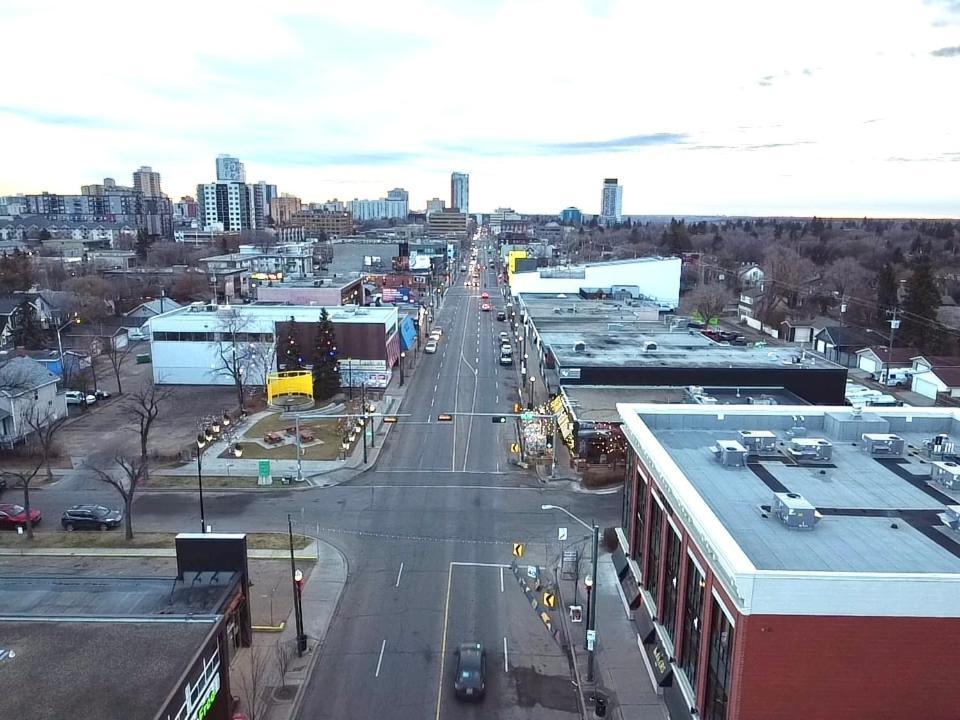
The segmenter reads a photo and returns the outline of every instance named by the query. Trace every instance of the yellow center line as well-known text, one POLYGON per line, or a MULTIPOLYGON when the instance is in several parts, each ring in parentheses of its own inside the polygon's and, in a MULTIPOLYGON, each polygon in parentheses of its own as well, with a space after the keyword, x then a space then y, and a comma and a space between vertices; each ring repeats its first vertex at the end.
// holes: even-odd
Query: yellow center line
POLYGON ((440 674, 438 688, 436 716, 436 720, 440 720, 445 659, 449 611, 450 594, 452 582, 452 575, 453 563, 450 563, 448 571, 448 580, 445 604, 445 615, 443 629, 441 650, 440 674))

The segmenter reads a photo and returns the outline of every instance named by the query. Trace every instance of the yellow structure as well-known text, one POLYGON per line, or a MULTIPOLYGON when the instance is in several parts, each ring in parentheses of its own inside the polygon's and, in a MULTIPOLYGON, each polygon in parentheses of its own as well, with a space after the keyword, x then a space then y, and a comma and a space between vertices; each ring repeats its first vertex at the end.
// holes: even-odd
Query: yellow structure
POLYGON ((293 371, 283 371, 269 374, 267 378, 267 400, 269 405, 280 404, 290 404, 282 398, 297 398, 304 402, 313 402, 313 381, 312 372, 308 370, 295 370, 293 371))
POLYGON ((523 250, 519 251, 509 251, 507 258, 508 276, 512 275, 515 271, 516 261, 520 259, 526 259, 528 256, 527 251, 523 250))

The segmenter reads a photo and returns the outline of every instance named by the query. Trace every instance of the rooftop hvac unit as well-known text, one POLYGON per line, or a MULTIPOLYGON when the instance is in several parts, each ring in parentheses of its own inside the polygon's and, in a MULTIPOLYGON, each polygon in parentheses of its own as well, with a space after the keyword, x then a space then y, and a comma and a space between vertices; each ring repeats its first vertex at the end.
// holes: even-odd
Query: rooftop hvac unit
POLYGON ((758 430, 739 430, 740 442, 747 450, 750 455, 765 455, 776 454, 776 436, 772 431, 758 430))
POLYGON ((960 530, 960 505, 947 505, 945 512, 939 515, 940 519, 949 527, 954 530, 960 530))
POLYGON ((902 456, 905 443, 903 438, 893 434, 877 433, 865 433, 860 436, 864 444, 864 448, 870 455, 879 456, 902 456))
POLYGON ((655 351, 658 349, 657 343, 653 341, 644 341, 642 344, 642 348, 644 352, 648 352, 655 351))
POLYGON ((786 453, 798 463, 811 462, 826 462, 830 460, 832 456, 832 443, 822 438, 816 438, 794 437, 791 441, 786 453))
POLYGON ((576 341, 573 348, 575 353, 584 353, 586 350, 586 343, 582 341, 576 341))
POLYGON ((931 463, 931 479, 943 487, 950 490, 960 490, 960 464, 949 461, 935 461, 931 463))
POLYGON ((736 440, 719 440, 711 449, 716 458, 722 465, 730 467, 742 467, 746 465, 748 452, 747 449, 736 440))
POLYGON ((926 455, 930 458, 943 458, 948 455, 953 455, 957 452, 955 443, 951 442, 948 435, 944 434, 939 434, 931 438, 924 440, 923 447, 926 455))
POLYGON ((774 493, 773 511, 783 524, 792 529, 803 530, 812 530, 821 517, 812 504, 800 495, 796 493, 787 492, 785 493, 774 493))

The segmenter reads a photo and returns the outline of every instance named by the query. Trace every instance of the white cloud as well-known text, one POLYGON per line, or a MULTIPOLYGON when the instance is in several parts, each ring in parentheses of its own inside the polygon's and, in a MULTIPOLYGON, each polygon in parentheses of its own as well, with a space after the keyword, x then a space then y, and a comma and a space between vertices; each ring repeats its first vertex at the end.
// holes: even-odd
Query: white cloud
POLYGON ((246 160, 249 173, 309 199, 381 195, 396 184, 410 189, 415 207, 434 195, 446 196, 450 169, 470 170, 473 209, 510 205, 524 211, 554 211, 571 203, 596 212, 601 178, 616 175, 625 186, 624 209, 629 213, 706 212, 747 213, 960 214, 955 177, 960 164, 944 153, 960 151, 955 94, 960 58, 931 52, 957 44, 949 3, 810 0, 800 5, 765 1, 640 3, 566 0, 318 3, 279 0, 269 3, 168 3, 147 8, 126 3, 7 2, 0 11, 5 34, 0 63, 25 69, 0 99, 0 119, 7 141, 0 169, 0 192, 72 191, 107 174, 124 180, 137 165, 151 164, 162 173, 165 190, 178 197, 212 176, 214 155, 228 151, 246 160), (607 141, 664 133, 685 136, 681 142, 604 149, 607 141))

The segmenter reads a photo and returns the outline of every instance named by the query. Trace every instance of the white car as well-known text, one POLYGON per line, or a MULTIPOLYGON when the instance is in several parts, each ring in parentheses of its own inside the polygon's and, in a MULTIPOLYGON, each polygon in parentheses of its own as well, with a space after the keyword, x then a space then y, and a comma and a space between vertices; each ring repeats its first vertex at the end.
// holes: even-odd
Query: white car
POLYGON ((437 352, 438 346, 436 341, 431 340, 425 345, 424 352, 427 354, 434 354, 437 352))
POLYGON ((429 340, 438 343, 442 337, 442 333, 437 330, 433 330, 429 336, 429 340))
POLYGON ((138 328, 129 328, 127 332, 129 340, 139 341, 148 340, 150 339, 149 331, 144 329, 138 328))
POLYGON ((91 405, 97 402, 97 398, 91 394, 85 394, 79 391, 69 390, 65 394, 67 404, 75 404, 80 405, 84 404, 91 405))

